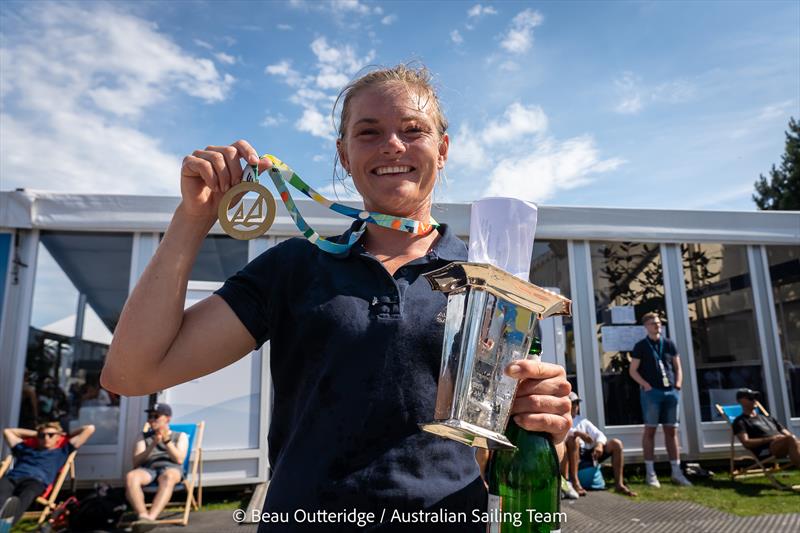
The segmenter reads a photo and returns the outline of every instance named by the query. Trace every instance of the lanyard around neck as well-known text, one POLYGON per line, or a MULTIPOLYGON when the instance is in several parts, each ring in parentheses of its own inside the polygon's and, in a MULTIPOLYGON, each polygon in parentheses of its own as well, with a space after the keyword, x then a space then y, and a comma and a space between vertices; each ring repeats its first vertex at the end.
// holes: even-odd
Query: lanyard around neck
POLYGON ((662 361, 664 345, 663 337, 659 337, 658 347, 658 351, 656 351, 654 344, 648 336, 648 344, 652 352, 658 361, 662 361))
POLYGON ((312 188, 304 181, 287 165, 273 155, 265 154, 260 159, 267 159, 271 164, 267 171, 278 191, 281 199, 290 215, 303 236, 323 251, 338 255, 347 252, 363 234, 366 229, 366 223, 357 231, 352 231, 346 244, 336 243, 319 235, 305 220, 299 212, 287 187, 288 183, 313 200, 336 212, 354 219, 409 233, 423 235, 440 226, 431 216, 429 223, 365 210, 361 210, 336 202, 327 199, 312 188))

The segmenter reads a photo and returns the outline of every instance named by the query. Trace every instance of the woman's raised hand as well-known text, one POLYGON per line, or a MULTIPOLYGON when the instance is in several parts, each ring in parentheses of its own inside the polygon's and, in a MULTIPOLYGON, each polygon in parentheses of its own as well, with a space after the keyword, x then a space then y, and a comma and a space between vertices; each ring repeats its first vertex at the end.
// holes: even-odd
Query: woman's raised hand
MULTIPOLYGON (((181 170, 181 191, 183 207, 190 214, 200 216, 216 216, 219 203, 226 192, 242 180, 242 170, 240 159, 244 159, 249 164, 255 164, 260 161, 256 151, 246 140, 239 140, 227 146, 208 146, 203 150, 197 150, 183 159, 181 170)), ((259 173, 266 167, 268 162, 259 164, 259 173)))

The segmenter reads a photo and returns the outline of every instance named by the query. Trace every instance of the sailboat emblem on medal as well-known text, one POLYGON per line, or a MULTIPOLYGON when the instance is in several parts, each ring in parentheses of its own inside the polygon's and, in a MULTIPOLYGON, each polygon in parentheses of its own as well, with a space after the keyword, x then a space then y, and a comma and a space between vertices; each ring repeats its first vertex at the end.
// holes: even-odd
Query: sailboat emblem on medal
POLYGON ((277 207, 275 199, 268 189, 257 182, 257 165, 248 165, 243 171, 243 181, 227 191, 220 202, 218 210, 218 220, 225 233, 238 240, 248 240, 261 236, 270 228, 274 221, 277 207), (258 195, 254 202, 249 206, 243 201, 244 193, 254 192, 258 195), (238 202, 231 206, 232 201, 239 196, 238 202), (231 212, 235 207, 235 211, 231 212))

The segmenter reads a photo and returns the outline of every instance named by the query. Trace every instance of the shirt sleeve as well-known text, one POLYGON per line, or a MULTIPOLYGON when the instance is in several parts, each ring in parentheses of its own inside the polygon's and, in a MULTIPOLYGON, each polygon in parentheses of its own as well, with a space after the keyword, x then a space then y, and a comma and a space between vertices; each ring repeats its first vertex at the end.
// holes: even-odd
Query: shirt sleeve
POLYGON ((635 359, 641 359, 642 357, 642 342, 640 341, 634 345, 634 347, 631 353, 631 357, 635 359))

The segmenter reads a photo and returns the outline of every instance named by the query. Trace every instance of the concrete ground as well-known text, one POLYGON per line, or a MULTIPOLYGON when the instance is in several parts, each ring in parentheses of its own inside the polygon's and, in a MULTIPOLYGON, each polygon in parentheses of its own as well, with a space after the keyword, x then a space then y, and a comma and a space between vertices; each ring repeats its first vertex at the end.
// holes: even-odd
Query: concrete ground
MULTIPOLYGON (((721 531, 728 533, 743 533, 777 531, 800 531, 800 513, 743 517, 736 516, 691 502, 645 502, 617 495, 609 491, 599 491, 577 500, 562 500, 562 510, 567 514, 567 520, 562 526, 562 533, 625 533, 630 532, 663 533, 715 533, 721 531)), ((189 525, 185 528, 168 526, 151 530, 156 533, 228 533, 255 533, 257 526, 250 524, 239 525, 233 522, 231 511, 207 511, 191 514, 189 525)))

